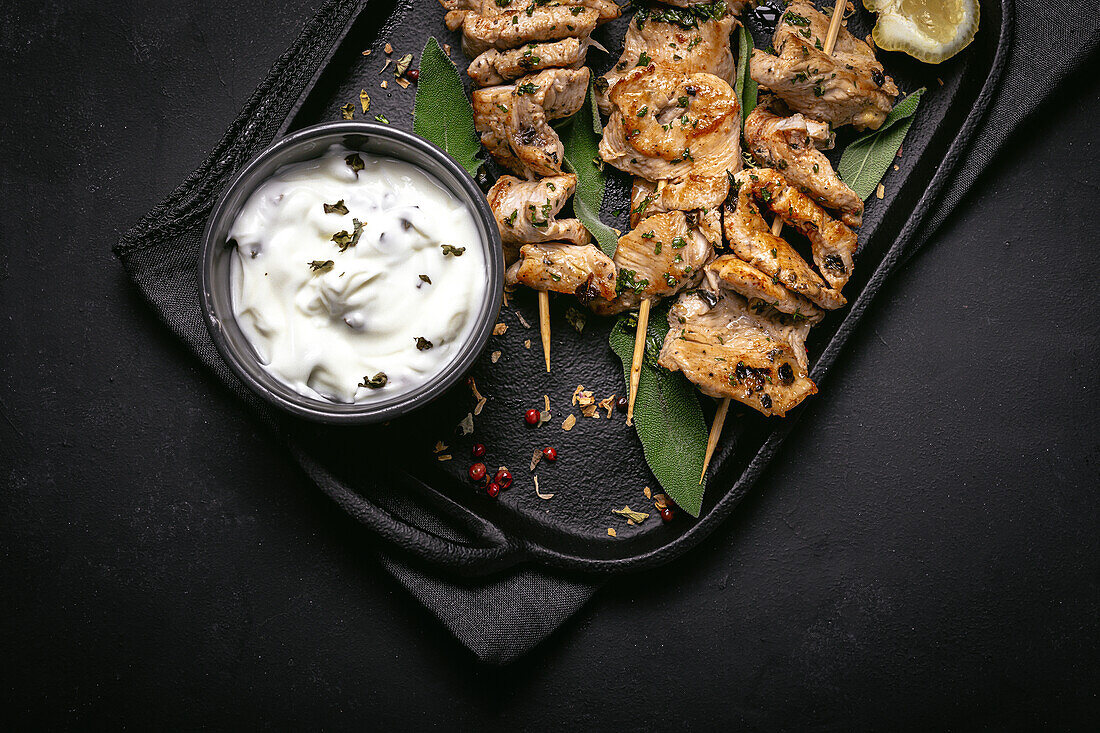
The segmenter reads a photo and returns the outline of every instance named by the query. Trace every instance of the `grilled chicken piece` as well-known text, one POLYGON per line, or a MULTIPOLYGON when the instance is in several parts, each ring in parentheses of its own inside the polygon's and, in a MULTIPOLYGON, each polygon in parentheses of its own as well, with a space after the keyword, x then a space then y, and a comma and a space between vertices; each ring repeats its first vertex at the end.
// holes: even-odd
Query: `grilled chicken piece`
POLYGON ((668 369, 681 372, 704 393, 717 398, 729 397, 770 416, 782 416, 808 396, 817 392, 816 385, 808 378, 805 339, 810 327, 806 322, 795 324, 782 314, 770 308, 758 313, 739 294, 723 291, 717 296, 706 291, 682 294, 670 310, 668 317, 670 329, 664 340, 658 363, 668 369))
POLYGON ((827 310, 833 310, 847 303, 839 291, 823 280, 783 238, 773 234, 758 207, 758 202, 765 204, 777 215, 811 239, 816 261, 820 261, 817 255, 824 249, 813 241, 827 239, 835 243, 829 249, 836 249, 838 241, 850 248, 847 264, 834 252, 826 264, 837 271, 829 273, 834 276, 846 267, 845 280, 851 269, 851 253, 855 248, 855 234, 844 225, 832 219, 806 196, 787 184, 778 172, 770 169, 749 169, 736 174, 734 185, 738 187, 735 209, 728 202, 724 219, 726 236, 735 254, 767 275, 778 280, 787 288, 827 310), (825 231, 810 231, 816 225, 825 227, 825 231))
POLYGON ((559 243, 543 243, 539 244, 525 244, 520 250, 520 260, 511 266, 506 273, 506 281, 510 284, 521 283, 534 289, 575 294, 584 304, 597 297, 610 298, 615 297, 616 268, 612 260, 594 246, 559 243))
POLYGON ((777 25, 772 44, 778 55, 757 51, 752 55, 750 73, 753 79, 779 96, 792 110, 829 123, 833 128, 850 123, 858 130, 878 129, 891 109, 899 90, 876 59, 872 47, 856 38, 842 26, 832 55, 826 55, 823 50, 830 19, 806 2, 796 2, 789 6, 777 25))
POLYGON ((479 135, 481 143, 501 166, 523 177, 531 177, 531 173, 520 159, 515 155, 509 143, 509 126, 511 122, 510 107, 514 85, 506 85, 473 90, 472 97, 475 128, 479 135))
MULTIPOLYGON (((630 222, 632 228, 636 227, 639 221, 652 214, 670 211, 699 211, 706 219, 708 213, 714 213, 717 220, 718 207, 700 207, 697 201, 711 201, 728 193, 728 176, 725 182, 716 177, 711 178, 689 175, 684 181, 655 183, 639 177, 632 179, 630 222)), ((711 240, 716 247, 721 245, 721 232, 719 231, 716 239, 711 240)))
POLYGON ((614 300, 603 297, 591 303, 593 310, 601 314, 613 314, 636 308, 642 299, 667 297, 685 288, 697 285, 702 278, 703 267, 713 254, 713 247, 703 230, 704 226, 716 228, 716 218, 707 222, 695 221, 696 226, 689 226, 689 216, 683 212, 673 211, 654 215, 645 219, 639 227, 619 238, 614 260, 618 270, 617 290, 620 296, 614 300))
POLYGON ((569 37, 588 37, 595 28, 599 17, 598 11, 580 6, 548 5, 533 8, 532 12, 513 12, 492 17, 471 13, 466 15, 462 24, 463 32, 463 51, 469 57, 474 57, 491 48, 503 49, 516 48, 527 43, 558 40, 569 37))
POLYGON ((500 0, 438 0, 447 12, 445 22, 449 30, 455 31, 461 27, 467 15, 476 14, 488 18, 513 15, 521 12, 526 15, 528 10, 532 11, 542 7, 585 7, 595 10, 598 14, 599 23, 604 23, 619 17, 622 9, 612 0, 500 0))
POLYGON ((814 260, 826 282, 839 293, 850 277, 854 267, 853 258, 858 246, 856 233, 846 225, 832 217, 808 197, 789 184, 779 172, 772 169, 754 169, 755 178, 745 175, 750 189, 759 201, 766 203, 774 213, 799 231, 810 241, 814 260))
POLYGON ((720 207, 698 209, 692 209, 692 202, 680 200, 680 196, 668 195, 672 186, 665 186, 661 195, 657 194, 658 184, 635 176, 632 187, 630 219, 631 229, 637 228, 640 222, 652 215, 672 211, 684 211, 687 226, 698 231, 714 249, 724 247, 720 207))
MULTIPOLYGON (((681 8, 691 8, 694 6, 709 5, 713 5, 713 0, 665 0, 665 4, 681 8)), ((749 0, 727 0, 725 4, 728 13, 735 15, 739 15, 742 10, 749 2, 749 0)))
POLYGON ((665 12, 642 7, 631 21, 625 34, 623 51, 619 61, 612 70, 596 81, 596 102, 604 114, 611 114, 610 89, 633 69, 652 62, 683 74, 703 72, 713 74, 732 85, 735 78, 735 64, 730 45, 730 35, 737 22, 734 14, 727 14, 719 19, 711 18, 704 20, 690 13, 680 13, 668 20, 660 20, 670 16, 665 12))
POLYGON ((716 75, 702 73, 686 75, 653 64, 631 70, 610 91, 612 111, 599 146, 600 158, 625 172, 653 181, 669 181, 669 185, 684 189, 676 195, 691 199, 694 209, 718 206, 728 191, 727 173, 739 170, 741 163, 739 142, 741 125, 740 107, 732 88, 716 75))
POLYGON ((792 292, 769 276, 733 255, 724 255, 716 258, 706 266, 706 279, 711 291, 716 291, 720 288, 731 290, 745 297, 756 312, 767 306, 792 316, 795 322, 801 319, 813 324, 819 322, 824 316, 824 311, 800 296, 792 292))
POLYGON ((558 220, 554 218, 575 190, 576 176, 566 174, 528 182, 511 176, 501 176, 489 191, 487 197, 500 231, 507 255, 509 247, 525 243, 556 241, 581 245, 588 244, 591 240, 590 235, 579 220, 573 219, 558 220))
POLYGON ((500 0, 438 0, 446 11, 445 24, 449 30, 455 31, 461 28, 469 15, 478 15, 485 18, 508 17, 521 13, 528 16, 528 10, 532 16, 536 9, 546 7, 585 7, 596 11, 601 24, 617 18, 621 15, 621 8, 612 0, 500 0))
POLYGON ((814 146, 821 145, 831 147, 833 137, 826 124, 809 119, 799 113, 785 118, 773 112, 766 101, 753 110, 745 120, 744 133, 746 147, 760 164, 781 170, 785 179, 805 191, 826 208, 840 212, 842 221, 850 227, 861 226, 864 207, 863 201, 838 177, 828 159, 814 146))
POLYGON ((512 0, 501 5, 494 0, 440 0, 441 5, 447 10, 445 21, 449 30, 463 29, 463 52, 472 58, 491 48, 503 49, 516 48, 530 42, 549 41, 571 37, 588 38, 595 26, 621 16, 621 8, 611 0, 512 0))
POLYGON ((578 69, 549 69, 516 81, 512 97, 508 141, 513 151, 527 169, 544 176, 560 174, 564 153, 564 147, 557 133, 549 124, 549 120, 572 115, 579 110, 584 101, 591 72, 586 66, 578 69))
POLYGON ((567 117, 575 113, 584 101, 589 75, 587 67, 577 69, 551 69, 517 80, 515 84, 476 89, 472 95, 475 127, 484 146, 499 164, 524 178, 561 174, 561 162, 564 150, 556 132, 549 126, 549 120, 567 117))
POLYGON ((531 43, 516 49, 504 50, 490 49, 477 56, 471 63, 468 69, 468 74, 478 86, 485 86, 501 84, 528 74, 551 68, 578 68, 584 65, 587 49, 593 43, 587 38, 571 38, 547 43, 531 43))

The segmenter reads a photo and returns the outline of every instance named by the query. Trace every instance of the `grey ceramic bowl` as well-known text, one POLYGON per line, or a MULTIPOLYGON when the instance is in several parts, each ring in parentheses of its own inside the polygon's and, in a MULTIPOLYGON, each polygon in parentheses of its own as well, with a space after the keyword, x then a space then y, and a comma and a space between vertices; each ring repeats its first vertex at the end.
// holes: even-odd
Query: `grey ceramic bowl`
POLYGON ((393 419, 432 401, 465 375, 485 347, 498 316, 502 295, 504 265, 499 232, 484 194, 464 169, 441 149, 419 137, 385 125, 357 122, 338 122, 311 126, 279 139, 244 166, 229 185, 214 208, 205 230, 200 268, 201 305, 208 330, 218 351, 236 374, 264 400, 292 414, 326 423, 369 423, 393 419), (229 231, 242 206, 257 187, 281 166, 317 158, 332 144, 341 144, 349 149, 406 160, 432 175, 469 207, 485 250, 487 291, 470 337, 435 379, 412 391, 364 404, 342 404, 303 396, 267 371, 233 316, 229 271, 234 248, 227 243, 229 231))

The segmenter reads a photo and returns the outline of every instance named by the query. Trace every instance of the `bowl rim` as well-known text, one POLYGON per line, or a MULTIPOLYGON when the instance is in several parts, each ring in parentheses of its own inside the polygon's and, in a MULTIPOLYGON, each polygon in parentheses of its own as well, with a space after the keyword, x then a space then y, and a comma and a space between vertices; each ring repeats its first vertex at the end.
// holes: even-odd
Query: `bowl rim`
MULTIPOLYGON (((465 375, 484 351, 499 314, 503 295, 504 273, 503 252, 498 225, 484 193, 466 170, 445 151, 422 137, 387 125, 358 121, 336 121, 311 125, 276 139, 241 166, 219 196, 208 217, 203 232, 199 263, 199 298, 205 326, 217 350, 230 369, 257 395, 270 404, 296 416, 327 424, 368 424, 394 419, 427 405, 443 394, 465 375), (224 242, 214 242, 215 224, 224 217, 231 198, 259 167, 287 150, 313 142, 318 137, 355 134, 384 139, 419 150, 443 168, 458 183, 458 190, 440 175, 402 156, 399 150, 386 153, 364 153, 389 156, 413 165, 435 179, 460 200, 470 205, 475 219, 480 219, 485 235, 488 308, 482 307, 471 335, 457 355, 434 379, 383 405, 368 403, 333 403, 302 395, 288 385, 288 395, 277 393, 256 379, 241 362, 241 357, 230 344, 213 301, 215 255, 224 242)), ((235 314, 229 312, 228 317, 236 324, 235 314)))

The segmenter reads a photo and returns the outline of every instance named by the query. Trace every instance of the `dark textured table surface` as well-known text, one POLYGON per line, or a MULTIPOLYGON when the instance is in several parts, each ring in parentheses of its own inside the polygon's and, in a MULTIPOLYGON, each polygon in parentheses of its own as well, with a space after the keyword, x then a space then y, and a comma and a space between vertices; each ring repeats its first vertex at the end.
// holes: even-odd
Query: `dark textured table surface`
POLYGON ((756 728, 1029 728, 1041 723, 1086 728, 1100 716, 1100 543, 1097 281, 1100 268, 1100 156, 1095 133, 1100 81, 1081 73, 1042 117, 1029 123, 934 242, 892 281, 773 468, 729 523, 684 560, 664 569, 615 581, 535 652, 505 670, 478 666, 374 561, 371 540, 312 487, 155 319, 130 287, 109 249, 118 237, 198 163, 315 5, 307 2, 46 3, 5 8, 1 21, 0 202, 0 618, 3 718, 66 725, 343 727, 567 729, 638 726, 681 729, 728 720, 756 728))

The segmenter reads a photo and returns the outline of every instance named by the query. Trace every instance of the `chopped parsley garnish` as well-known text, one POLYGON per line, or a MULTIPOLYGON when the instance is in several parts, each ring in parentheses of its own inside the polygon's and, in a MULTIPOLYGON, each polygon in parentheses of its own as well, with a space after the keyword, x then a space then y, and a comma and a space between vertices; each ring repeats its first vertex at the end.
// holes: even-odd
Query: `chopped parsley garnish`
POLYGON ((361 236, 364 224, 357 219, 353 219, 353 233, 349 234, 345 229, 333 235, 331 239, 340 249, 341 253, 345 251, 350 247, 356 246, 361 236))
POLYGON ((388 380, 387 375, 383 372, 379 372, 373 377, 364 376, 362 382, 357 385, 361 387, 373 389, 378 389, 384 387, 388 380))
POLYGON ((364 169, 365 165, 361 157, 358 153, 353 153, 345 157, 345 162, 356 174, 360 171, 364 169))
POLYGON ((616 290, 619 294, 629 289, 640 294, 649 284, 648 279, 638 279, 636 270, 620 269, 618 275, 616 290))

